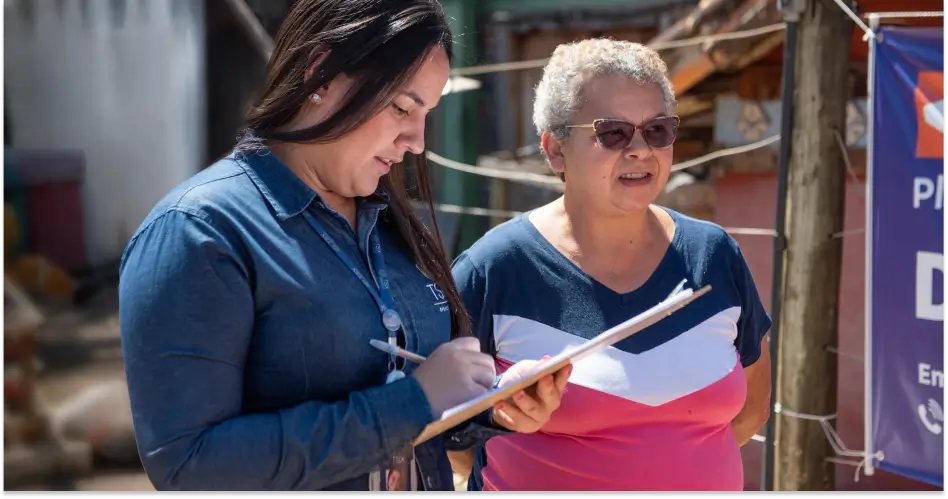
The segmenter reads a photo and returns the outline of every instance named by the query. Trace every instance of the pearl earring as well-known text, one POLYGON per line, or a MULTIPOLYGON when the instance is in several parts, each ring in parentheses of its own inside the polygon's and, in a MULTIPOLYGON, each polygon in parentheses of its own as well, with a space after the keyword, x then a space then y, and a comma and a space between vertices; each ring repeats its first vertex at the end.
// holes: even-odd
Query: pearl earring
POLYGON ((313 103, 317 104, 321 103, 321 98, 317 93, 313 93, 310 98, 313 103))

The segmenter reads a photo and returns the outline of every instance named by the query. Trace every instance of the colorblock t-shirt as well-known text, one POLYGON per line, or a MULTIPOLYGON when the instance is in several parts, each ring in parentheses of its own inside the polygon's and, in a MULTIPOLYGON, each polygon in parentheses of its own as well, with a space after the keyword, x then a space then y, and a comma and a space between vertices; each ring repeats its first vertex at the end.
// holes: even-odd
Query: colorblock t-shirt
POLYGON ((650 308, 666 297, 683 278, 693 290, 710 284, 713 290, 674 314, 599 353, 577 361, 558 410, 538 433, 495 436, 476 452, 471 488, 489 490, 743 490, 743 470, 739 446, 729 424, 743 407, 746 394, 745 368, 759 359, 762 338, 772 324, 761 303, 749 269, 736 242, 721 227, 665 209, 675 221, 674 238, 656 270, 639 289, 620 295, 592 278, 545 240, 525 214, 496 227, 456 259, 452 270, 484 351, 494 354, 499 373, 518 361, 558 354, 650 308))

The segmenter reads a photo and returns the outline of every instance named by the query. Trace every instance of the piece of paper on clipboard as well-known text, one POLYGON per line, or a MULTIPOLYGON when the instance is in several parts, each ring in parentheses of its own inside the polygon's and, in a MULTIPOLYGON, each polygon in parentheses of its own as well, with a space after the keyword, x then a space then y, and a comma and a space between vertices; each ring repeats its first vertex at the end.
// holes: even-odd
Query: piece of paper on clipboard
POLYGON ((426 427, 412 444, 416 446, 473 417, 489 408, 499 401, 508 398, 518 391, 530 387, 544 377, 557 371, 569 364, 612 345, 640 331, 679 310, 710 290, 712 286, 706 286, 696 291, 685 289, 669 297, 650 309, 602 333, 578 346, 558 354, 535 370, 514 381, 509 382, 476 398, 447 410, 440 417, 426 427))

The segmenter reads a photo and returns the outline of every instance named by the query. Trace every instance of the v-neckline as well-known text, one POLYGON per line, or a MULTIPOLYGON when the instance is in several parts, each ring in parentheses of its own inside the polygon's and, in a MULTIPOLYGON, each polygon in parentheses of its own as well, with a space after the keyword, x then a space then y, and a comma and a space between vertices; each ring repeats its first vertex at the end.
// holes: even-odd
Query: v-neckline
POLYGON ((561 251, 544 235, 539 230, 529 218, 530 212, 520 215, 520 222, 529 233, 534 236, 542 250, 559 263, 569 269, 575 275, 592 286, 604 291, 626 302, 640 295, 648 296, 652 289, 663 281, 663 277, 671 263, 681 238, 682 226, 677 213, 667 208, 661 207, 672 219, 675 227, 673 235, 658 265, 652 272, 642 285, 627 292, 621 293, 603 283, 585 271, 575 262, 569 258, 561 251))

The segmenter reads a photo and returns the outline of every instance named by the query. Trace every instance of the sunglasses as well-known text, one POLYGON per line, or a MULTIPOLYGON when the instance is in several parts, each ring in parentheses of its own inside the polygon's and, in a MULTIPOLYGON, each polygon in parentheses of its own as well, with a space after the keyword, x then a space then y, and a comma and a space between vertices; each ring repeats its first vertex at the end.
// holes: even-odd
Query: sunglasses
POLYGON ((670 146, 675 142, 680 121, 679 116, 663 116, 651 120, 641 125, 636 125, 625 121, 613 119, 597 119, 592 124, 580 125, 568 125, 567 128, 594 128, 597 143, 606 150, 623 150, 630 145, 636 130, 640 130, 645 141, 651 148, 662 149, 670 146))

